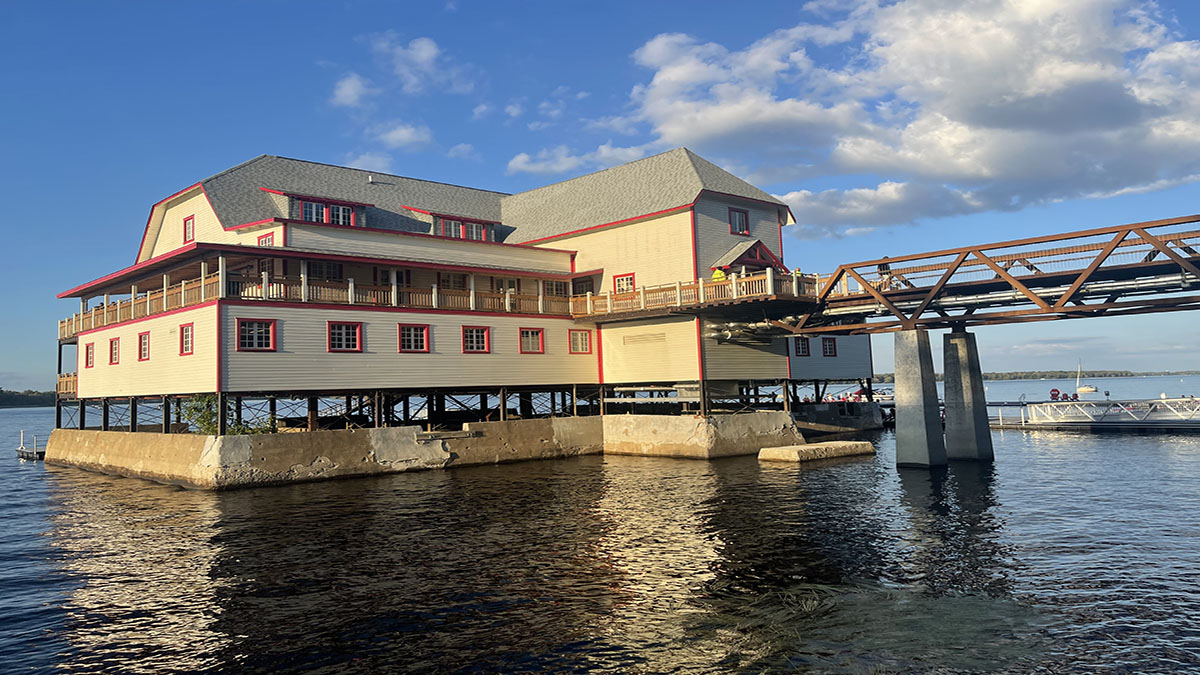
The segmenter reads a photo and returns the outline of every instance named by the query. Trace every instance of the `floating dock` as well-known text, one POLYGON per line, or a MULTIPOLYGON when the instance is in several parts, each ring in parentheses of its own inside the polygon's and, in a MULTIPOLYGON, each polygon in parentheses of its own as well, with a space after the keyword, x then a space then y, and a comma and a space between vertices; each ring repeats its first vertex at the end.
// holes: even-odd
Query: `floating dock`
POLYGON ((1019 421, 992 420, 990 426, 994 429, 1009 429, 1066 430, 1096 432, 1124 431, 1193 432, 1200 431, 1200 399, 1186 397, 1170 399, 1083 401, 1066 401, 1029 404, 1022 409, 1019 421))

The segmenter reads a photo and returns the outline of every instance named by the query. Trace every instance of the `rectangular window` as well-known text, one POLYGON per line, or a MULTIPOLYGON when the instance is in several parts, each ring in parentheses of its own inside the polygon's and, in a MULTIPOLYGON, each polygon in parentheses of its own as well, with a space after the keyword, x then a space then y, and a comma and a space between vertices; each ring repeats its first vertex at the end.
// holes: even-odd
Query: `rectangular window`
POLYGON ((343 267, 341 263, 328 262, 322 261, 310 261, 307 263, 309 280, 334 281, 343 281, 343 267))
POLYGON ((119 345, 119 338, 112 338, 110 341, 110 346, 109 365, 115 365, 119 363, 120 348, 119 345))
POLYGON ((543 284, 543 291, 546 296, 557 297, 567 297, 567 283, 563 281, 545 281, 543 284))
POLYGON ((439 288, 451 290, 466 290, 467 286, 467 275, 455 273, 439 273, 438 278, 438 284, 439 288))
POLYGON ((327 327, 328 332, 327 339, 327 350, 331 352, 362 352, 362 330, 363 324, 359 322, 328 322, 327 327))
POLYGON ((182 324, 179 329, 180 341, 180 347, 179 352, 181 356, 194 354, 194 323, 182 324))
POLYGON ((337 225, 349 226, 353 225, 353 208, 348 206, 334 205, 329 205, 329 223, 337 225))
POLYGON ((539 354, 544 353, 544 332, 542 328, 519 328, 520 353, 527 354, 539 354))
POLYGON ((463 326, 462 331, 462 353, 490 353, 490 327, 467 326, 463 326))
POLYGON ((836 357, 837 353, 836 338, 826 337, 822 339, 822 352, 824 357, 836 357))
POLYGON ((749 215, 747 211, 739 209, 729 208, 729 215, 730 233, 740 235, 750 235, 749 220, 749 215))
POLYGON ((317 222, 321 223, 326 222, 326 208, 324 204, 304 201, 302 204, 302 220, 310 222, 317 222))
POLYGON ((403 353, 430 353, 429 325, 413 324, 399 324, 399 345, 398 352, 403 353))
POLYGON ((138 361, 148 361, 150 358, 150 332, 142 332, 138 334, 138 361))
POLYGON ((274 233, 266 233, 268 234, 260 235, 257 239, 257 246, 266 246, 270 247, 275 245, 274 242, 274 233))
POLYGON ((588 354, 592 353, 591 344, 591 330, 569 330, 569 350, 571 354, 588 354))
POLYGON ((87 343, 85 346, 85 361, 84 368, 93 368, 95 361, 95 347, 94 343, 87 343))
POLYGON ((188 243, 193 242, 195 238, 194 223, 194 216, 189 216, 183 219, 183 242, 188 243))
POLYGON ((239 318, 237 322, 237 351, 276 351, 276 320, 243 319, 239 318))
POLYGON ((481 223, 467 222, 464 227, 464 234, 466 239, 473 240, 485 240, 485 225, 481 223))
POLYGON ((456 238, 462 238, 462 221, 456 220, 443 220, 443 232, 444 236, 456 238))
POLYGON ((572 285, 572 292, 576 295, 585 295, 594 292, 594 282, 592 278, 588 277, 573 280, 572 285))
POLYGON ((512 291, 514 293, 520 293, 520 280, 513 278, 507 278, 493 277, 492 281, 493 285, 493 290, 496 292, 512 291))
POLYGON ((795 344, 794 353, 796 357, 806 357, 810 356, 810 345, 809 338, 805 337, 795 338, 795 344))
POLYGON ((614 293, 620 294, 625 293, 632 293, 635 289, 635 275, 632 273, 613 277, 613 287, 614 293))

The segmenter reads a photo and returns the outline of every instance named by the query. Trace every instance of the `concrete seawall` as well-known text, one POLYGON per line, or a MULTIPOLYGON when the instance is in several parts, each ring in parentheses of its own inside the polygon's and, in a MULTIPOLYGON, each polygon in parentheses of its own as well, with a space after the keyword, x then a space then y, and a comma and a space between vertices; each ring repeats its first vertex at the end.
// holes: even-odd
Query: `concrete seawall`
POLYGON ((462 432, 425 434, 416 426, 404 427, 230 436, 217 436, 58 429, 50 436, 45 462, 205 489, 226 489, 348 477, 602 453, 702 459, 757 454, 761 448, 803 444, 803 435, 785 412, 709 416, 612 415, 596 417, 569 417, 465 424, 462 432))

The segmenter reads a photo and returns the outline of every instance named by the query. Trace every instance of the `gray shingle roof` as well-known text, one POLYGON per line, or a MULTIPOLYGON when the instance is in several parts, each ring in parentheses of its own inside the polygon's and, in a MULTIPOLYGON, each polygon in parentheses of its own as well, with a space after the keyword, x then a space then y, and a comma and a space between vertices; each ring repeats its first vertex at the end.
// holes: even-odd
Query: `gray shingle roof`
POLYGON ((262 187, 307 196, 330 198, 375 205, 366 212, 367 223, 372 227, 412 232, 428 232, 431 226, 403 207, 408 206, 434 212, 498 222, 500 218, 500 198, 506 194, 362 170, 267 155, 263 155, 204 180, 203 185, 221 222, 227 227, 282 215, 262 187), (375 182, 367 182, 370 175, 375 182))
POLYGON ((713 268, 722 268, 731 265, 743 255, 757 244, 763 244, 758 238, 737 243, 728 251, 717 259, 711 266, 713 268))
POLYGON ((516 229, 509 242, 525 242, 558 235, 596 225, 610 223, 690 204, 704 189, 784 205, 775 198, 684 148, 677 149, 558 183, 501 198, 502 223, 516 229))

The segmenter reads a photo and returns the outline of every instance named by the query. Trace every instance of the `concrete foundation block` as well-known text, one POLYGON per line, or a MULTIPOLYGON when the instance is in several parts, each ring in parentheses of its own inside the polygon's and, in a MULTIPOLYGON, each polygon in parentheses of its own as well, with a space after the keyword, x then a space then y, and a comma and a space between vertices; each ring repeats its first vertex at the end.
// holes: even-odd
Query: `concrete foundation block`
POLYGON ((875 448, 873 444, 867 441, 831 441, 827 442, 767 448, 762 449, 757 456, 760 461, 781 462, 802 462, 841 457, 869 455, 875 454, 875 448))
POLYGON ((949 459, 960 460, 993 461, 994 454, 987 412, 986 397, 975 335, 964 331, 956 331, 944 335, 945 438, 946 454, 949 459))
POLYGON ((922 467, 944 465, 947 461, 928 332, 920 329, 895 332, 895 355, 896 454, 898 466, 922 467))

